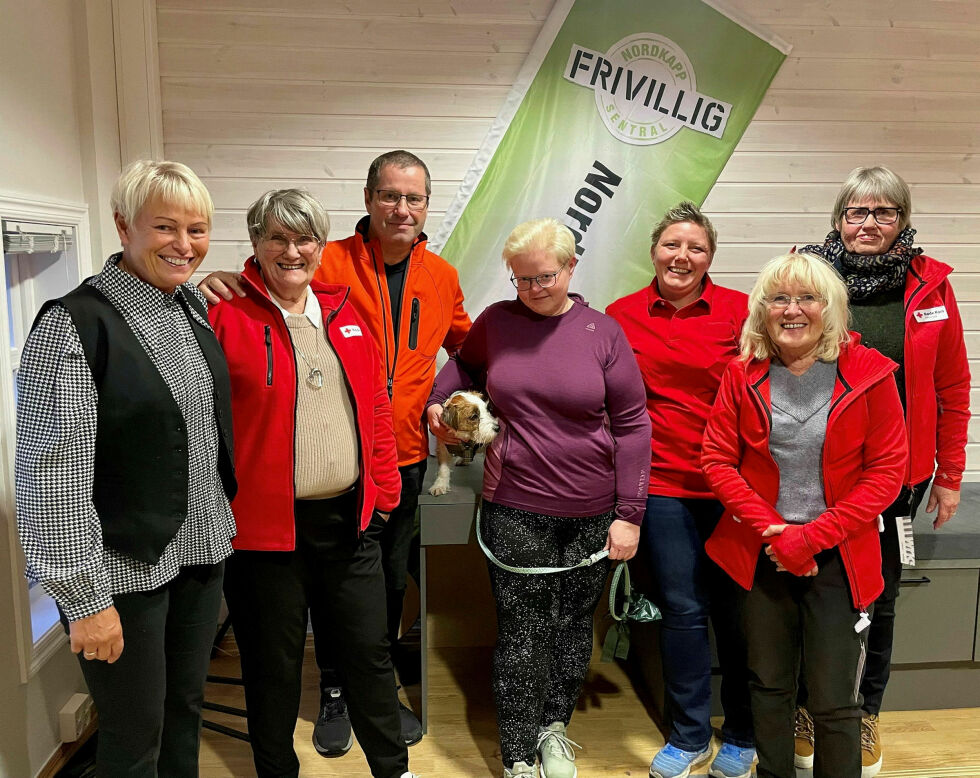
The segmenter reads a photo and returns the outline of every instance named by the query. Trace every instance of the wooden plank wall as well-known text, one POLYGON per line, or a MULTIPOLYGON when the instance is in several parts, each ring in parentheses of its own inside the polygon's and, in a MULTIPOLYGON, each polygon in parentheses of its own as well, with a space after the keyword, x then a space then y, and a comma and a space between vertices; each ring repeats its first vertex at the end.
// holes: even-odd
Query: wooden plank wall
MULTIPOLYGON (((434 176, 429 232, 434 230, 553 4, 546 0, 157 0, 165 156, 186 162, 202 175, 214 197, 218 213, 207 268, 236 268, 248 253, 243 211, 263 190, 297 184, 312 190, 330 209, 334 236, 348 235, 363 212, 362 187, 368 163, 381 151, 404 146, 425 158, 434 176)), ((705 206, 721 235, 713 275, 721 283, 747 289, 760 262, 793 244, 821 240, 830 227, 828 213, 841 180, 856 165, 882 163, 892 167, 912 185, 917 237, 929 254, 952 263, 980 401, 980 4, 975 0, 728 0, 733 9, 774 31, 794 47, 705 206)), ((980 481, 980 416, 971 427, 969 463, 971 479, 980 481)))

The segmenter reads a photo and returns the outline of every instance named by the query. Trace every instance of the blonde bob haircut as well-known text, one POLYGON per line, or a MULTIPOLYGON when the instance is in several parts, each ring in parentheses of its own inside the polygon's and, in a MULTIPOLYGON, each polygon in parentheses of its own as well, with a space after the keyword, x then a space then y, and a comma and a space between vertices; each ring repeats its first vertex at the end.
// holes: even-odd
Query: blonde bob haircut
POLYGON ((911 218, 911 194, 907 183, 898 175, 888 168, 883 166, 859 167, 852 170, 843 184, 835 202, 831 221, 833 229, 840 230, 844 211, 852 202, 860 202, 867 199, 894 203, 900 210, 898 223, 900 231, 909 226, 911 218))
POLYGON ((833 266, 821 258, 807 253, 791 253, 773 258, 762 268, 749 297, 749 315, 742 332, 740 343, 742 360, 754 359, 764 360, 778 357, 778 349, 770 337, 767 326, 769 311, 765 298, 775 294, 783 293, 789 285, 796 283, 824 300, 822 315, 823 331, 816 350, 817 359, 827 362, 838 359, 841 346, 849 341, 849 313, 847 287, 833 266))
POLYGON ((506 240, 501 254, 505 264, 509 268, 514 257, 531 251, 541 250, 551 253, 564 268, 575 256, 575 239, 570 229, 556 218, 539 218, 522 223, 515 227, 506 240))
POLYGON ((110 202, 113 213, 121 216, 127 224, 133 224, 142 209, 150 200, 157 198, 169 204, 176 205, 204 216, 209 228, 212 224, 214 206, 207 188, 190 168, 180 162, 139 160, 128 165, 121 173, 112 191, 110 202))

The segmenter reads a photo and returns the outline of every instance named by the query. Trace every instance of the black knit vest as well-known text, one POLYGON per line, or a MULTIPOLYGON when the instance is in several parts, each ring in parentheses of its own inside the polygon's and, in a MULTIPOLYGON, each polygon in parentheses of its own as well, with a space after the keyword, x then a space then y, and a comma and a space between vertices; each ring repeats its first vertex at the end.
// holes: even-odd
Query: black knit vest
MULTIPOLYGON (((102 293, 85 282, 64 297, 44 303, 34 325, 51 306, 59 303, 70 313, 98 392, 97 431, 95 444, 93 502, 101 523, 104 545, 143 562, 155 564, 188 515, 188 429, 168 386, 122 315, 102 293)), ((218 470, 226 496, 231 500, 237 488, 234 473, 230 381, 226 361, 213 332, 194 320, 184 296, 177 296, 212 375, 214 388, 213 402, 219 437, 218 470)), ((204 319, 208 315, 197 300, 190 302, 204 319)))

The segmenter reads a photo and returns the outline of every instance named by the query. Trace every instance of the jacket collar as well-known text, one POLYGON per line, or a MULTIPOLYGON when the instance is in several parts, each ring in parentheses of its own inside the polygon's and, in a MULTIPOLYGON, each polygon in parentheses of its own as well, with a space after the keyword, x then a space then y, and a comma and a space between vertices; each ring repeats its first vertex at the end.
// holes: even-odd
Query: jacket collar
MULTIPOLYGON (((841 347, 837 365, 837 374, 831 400, 830 416, 827 424, 861 392, 895 371, 897 364, 877 351, 860 345, 860 333, 851 332, 849 342, 841 347)), ((769 379, 770 360, 753 360, 746 365, 745 370, 747 382, 751 392, 766 414, 771 428, 771 401, 769 379)))
POLYGON ((942 282, 952 271, 952 267, 944 263, 924 255, 919 255, 912 259, 906 278, 904 298, 908 313, 912 313, 910 307, 913 299, 932 290, 942 282))
MULTIPOLYGON (((355 233, 360 239, 368 256, 375 258, 378 262, 383 262, 383 258, 379 241, 373 240, 369 237, 369 228, 370 216, 365 214, 358 222, 355 229, 355 233)), ((428 239, 426 234, 423 230, 416 238, 411 247, 410 254, 413 265, 421 256, 420 247, 424 248, 428 239)))

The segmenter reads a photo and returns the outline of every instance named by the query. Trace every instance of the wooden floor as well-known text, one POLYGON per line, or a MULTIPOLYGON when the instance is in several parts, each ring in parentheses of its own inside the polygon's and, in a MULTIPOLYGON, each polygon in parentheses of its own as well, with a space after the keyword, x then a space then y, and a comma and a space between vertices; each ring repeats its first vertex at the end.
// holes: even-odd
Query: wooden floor
MULTIPOLYGON (((447 778, 451 776, 501 776, 502 770, 489 687, 489 650, 485 648, 436 649, 430 660, 430 707, 429 732, 422 742, 410 749, 410 768, 425 778, 447 778)), ((602 664, 594 660, 577 712, 569 729, 569 736, 585 747, 577 759, 580 778, 645 777, 653 754, 664 742, 625 673, 617 664, 602 664)), ((980 708, 937 711, 886 712, 882 714, 880 729, 885 747, 885 763, 881 778, 921 778, 980 777, 980 708)), ((308 649, 304 675, 304 693, 295 735, 296 750, 301 762, 301 773, 305 778, 371 775, 357 745, 343 758, 325 760, 316 753, 310 741, 318 703, 316 672, 311 645, 308 649)), ((248 744, 205 729, 202 741, 200 775, 206 778, 255 776, 248 744)), ((212 673, 238 676, 238 661, 231 638, 227 638, 225 654, 212 661, 212 673)), ((208 684, 208 700, 231 705, 243 705, 241 688, 208 684)), ((243 727, 243 721, 211 712, 206 716, 217 722, 243 727)), ((706 768, 694 774, 706 775, 706 768)))

